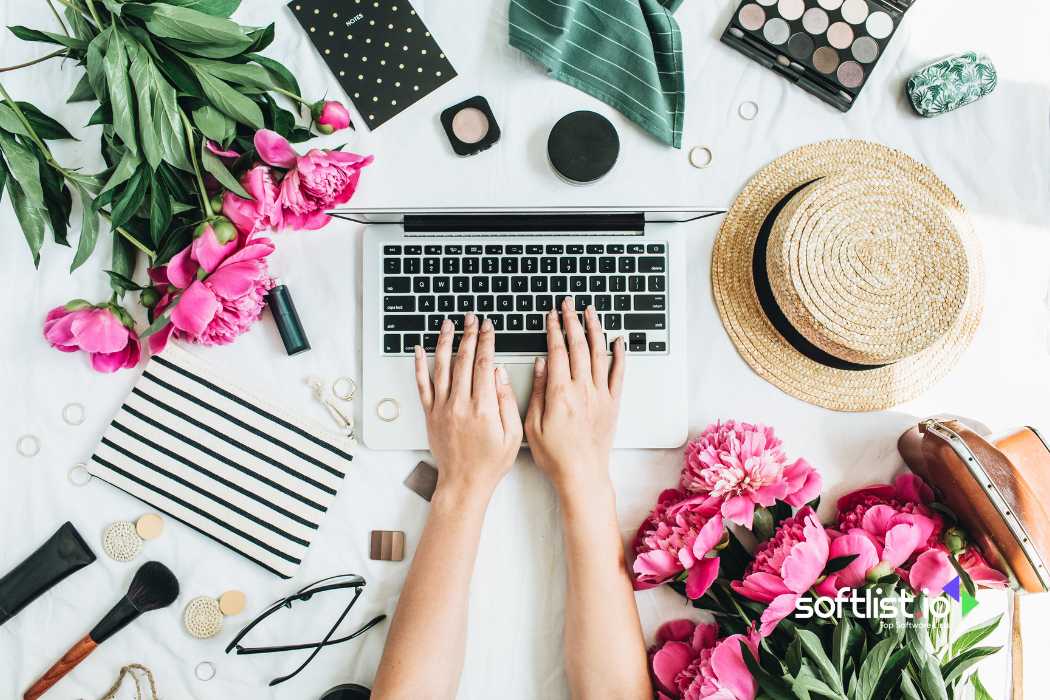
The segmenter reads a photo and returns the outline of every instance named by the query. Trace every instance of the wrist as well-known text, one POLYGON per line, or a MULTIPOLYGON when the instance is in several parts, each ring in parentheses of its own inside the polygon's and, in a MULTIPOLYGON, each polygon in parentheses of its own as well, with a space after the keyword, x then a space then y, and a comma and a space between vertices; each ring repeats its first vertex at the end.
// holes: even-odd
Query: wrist
POLYGON ((496 484, 485 478, 479 478, 476 474, 469 476, 451 476, 439 472, 439 476, 432 502, 434 506, 448 505, 460 510, 467 508, 476 508, 485 509, 495 489, 496 484))
MULTIPOLYGON (((615 494, 610 480, 606 477, 595 479, 582 478, 575 476, 556 481, 555 486, 563 511, 568 514, 592 509, 596 507, 604 508, 610 505, 615 509, 615 494)), ((595 473, 607 474, 605 470, 580 470, 591 475, 595 473)))

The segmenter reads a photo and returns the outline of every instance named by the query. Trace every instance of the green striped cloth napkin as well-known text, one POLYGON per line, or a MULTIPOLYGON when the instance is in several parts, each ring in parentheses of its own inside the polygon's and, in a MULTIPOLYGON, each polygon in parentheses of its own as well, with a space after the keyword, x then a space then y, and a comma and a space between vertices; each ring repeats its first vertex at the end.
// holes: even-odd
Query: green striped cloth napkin
POLYGON ((683 0, 509 0, 509 43, 544 65, 552 77, 586 92, 612 106, 663 142, 680 149, 684 114, 684 77, 681 34, 672 14, 683 0))

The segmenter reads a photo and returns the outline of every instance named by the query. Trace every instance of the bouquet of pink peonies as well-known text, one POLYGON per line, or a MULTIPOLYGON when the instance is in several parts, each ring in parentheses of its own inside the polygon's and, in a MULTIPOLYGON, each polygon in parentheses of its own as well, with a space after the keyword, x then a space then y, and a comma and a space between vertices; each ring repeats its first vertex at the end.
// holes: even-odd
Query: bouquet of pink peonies
POLYGON ((91 258, 101 237, 100 220, 108 222, 112 252, 107 272, 114 295, 100 304, 76 299, 47 313, 43 336, 53 347, 66 352, 86 351, 97 371, 111 372, 138 364, 142 339, 156 352, 171 336, 202 344, 229 344, 258 319, 271 282, 266 259, 275 247, 262 233, 287 229, 318 230, 330 220, 325 211, 350 199, 370 158, 340 151, 312 149, 300 156, 289 143, 351 127, 349 112, 340 102, 303 99, 296 77, 279 62, 260 53, 274 40, 274 25, 247 28, 230 19, 240 0, 174 0, 143 3, 120 0, 61 0, 65 13, 55 12, 56 32, 17 26, 8 28, 20 39, 59 47, 36 60, 0 70, 5 73, 54 59, 71 60, 85 69, 68 102, 98 103, 88 125, 101 125, 100 151, 107 168, 95 175, 61 164, 51 151, 52 142, 74 139, 64 126, 27 102, 16 101, 0 83, 0 195, 10 200, 35 264, 39 264, 48 229, 57 245, 67 246, 74 201, 78 201, 83 218, 70 272, 91 258), (140 335, 122 300, 127 292, 137 292, 151 323, 140 335), (137 260, 144 255, 150 283, 133 281, 137 260), (292 111, 280 106, 276 96, 291 103, 292 111))
POLYGON ((912 473, 899 476, 892 484, 871 485, 840 498, 831 524, 824 525, 816 515, 822 478, 804 459, 789 461, 771 427, 729 421, 712 425, 688 445, 678 488, 665 490, 635 537, 633 571, 636 590, 668 584, 716 620, 702 625, 682 619, 662 626, 649 658, 658 700, 829 698, 844 700, 943 700, 966 697, 990 698, 973 666, 999 648, 978 645, 997 628, 999 617, 985 623, 950 642, 954 600, 968 613, 978 586, 1005 588, 1009 579, 987 563, 928 485, 912 473))

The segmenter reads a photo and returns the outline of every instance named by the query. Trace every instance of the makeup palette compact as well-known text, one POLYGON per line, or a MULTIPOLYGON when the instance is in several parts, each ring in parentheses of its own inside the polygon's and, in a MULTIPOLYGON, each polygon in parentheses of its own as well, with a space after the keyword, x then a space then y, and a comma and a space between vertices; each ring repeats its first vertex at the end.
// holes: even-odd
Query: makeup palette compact
POLYGON ((722 41, 785 77, 843 112, 848 111, 854 104, 913 0, 743 0, 722 36, 722 41))
POLYGON ((487 149, 498 141, 501 135, 501 130, 486 99, 481 96, 476 96, 445 109, 441 114, 441 122, 455 154, 462 156, 470 156, 487 149))

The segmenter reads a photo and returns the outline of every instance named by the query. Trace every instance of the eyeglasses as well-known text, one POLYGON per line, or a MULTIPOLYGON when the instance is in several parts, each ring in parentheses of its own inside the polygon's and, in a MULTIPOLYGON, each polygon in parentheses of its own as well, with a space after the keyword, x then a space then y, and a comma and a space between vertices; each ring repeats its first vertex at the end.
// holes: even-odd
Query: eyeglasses
POLYGON ((355 684, 345 684, 336 687, 329 690, 321 696, 320 700, 368 700, 371 696, 371 692, 368 688, 355 684))
MULTIPOLYGON (((299 667, 289 674, 271 680, 269 686, 275 686, 296 676, 315 658, 322 648, 351 640, 363 634, 386 618, 385 614, 378 615, 348 636, 332 639, 335 633, 363 592, 366 582, 362 577, 354 574, 343 574, 319 580, 282 599, 277 600, 241 630, 225 649, 226 654, 235 648, 238 655, 275 653, 309 649, 313 649, 312 653, 299 667), (238 644, 251 630, 268 617, 282 608, 291 609, 293 602, 307 602, 317 595, 332 591, 348 590, 354 588, 354 595, 335 623, 320 642, 264 647, 246 647, 238 644)), ((356 697, 368 697, 350 694, 342 695, 333 695, 332 700, 350 700, 356 697)), ((328 694, 341 690, 334 687, 328 694)), ((353 691, 351 686, 347 692, 353 691)))

